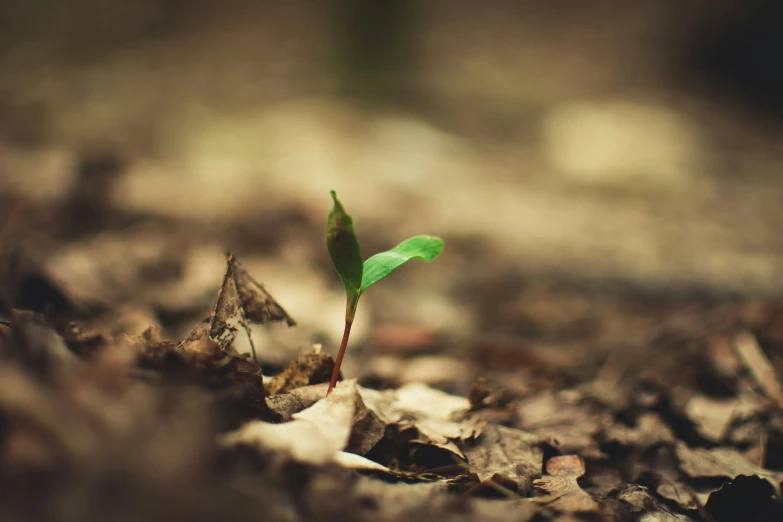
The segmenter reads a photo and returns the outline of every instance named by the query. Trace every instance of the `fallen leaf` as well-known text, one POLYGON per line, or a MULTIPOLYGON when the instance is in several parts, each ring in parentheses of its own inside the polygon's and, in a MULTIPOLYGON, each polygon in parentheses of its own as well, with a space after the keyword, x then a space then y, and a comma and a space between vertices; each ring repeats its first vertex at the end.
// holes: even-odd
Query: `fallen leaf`
POLYGON ((62 337, 47 322, 44 317, 33 312, 12 310, 8 335, 4 337, 2 345, 2 355, 18 362, 31 371, 42 377, 54 377, 83 363, 67 347, 62 337))
POLYGON ((689 517, 679 514, 672 513, 669 509, 659 503, 655 498, 651 496, 647 488, 637 485, 628 485, 612 496, 631 508, 629 510, 637 516, 636 520, 639 522, 683 522, 692 521, 689 517))
POLYGON ((275 395, 305 386, 329 382, 335 364, 334 359, 329 355, 316 350, 305 354, 290 363, 285 370, 265 383, 267 391, 270 395, 275 395))
POLYGON ((253 446, 265 451, 282 452, 294 461, 317 465, 321 465, 337 461, 339 452, 346 447, 351 432, 355 401, 357 393, 355 380, 341 382, 330 395, 320 400, 310 407, 293 415, 291 421, 278 424, 273 424, 262 421, 252 421, 235 431, 220 437, 219 442, 223 447, 253 446))
POLYGON ((636 419, 635 425, 630 427, 622 423, 615 423, 603 429, 602 441, 610 442, 614 442, 626 447, 633 447, 642 449, 646 449, 652 446, 663 443, 673 443, 675 440, 675 436, 670 428, 657 413, 646 412, 639 415, 636 419))
POLYGON ((577 453, 586 457, 604 458, 596 440, 596 435, 614 423, 612 417, 608 412, 593 412, 591 405, 580 403, 571 399, 568 394, 563 392, 557 393, 547 391, 523 400, 518 407, 519 419, 515 427, 537 435, 543 439, 552 439, 561 452, 570 453, 577 453))
POLYGON ((338 453, 335 462, 342 467, 353 469, 360 471, 369 472, 373 474, 379 474, 389 478, 403 479, 407 481, 426 482, 433 482, 444 479, 443 477, 424 472, 409 472, 391 469, 381 464, 359 455, 343 451, 338 453))
POLYGON ((534 479, 540 476, 543 463, 543 451, 540 446, 539 438, 535 435, 511 428, 494 425, 487 425, 474 443, 463 444, 461 448, 467 459, 470 471, 476 474, 482 484, 494 483, 505 486, 511 486, 514 491, 524 492, 529 489, 534 479))
POLYGON ((481 431, 481 425, 473 420, 454 421, 455 415, 469 411, 470 405, 468 398, 451 395, 421 383, 409 383, 393 391, 391 407, 399 418, 397 424, 401 430, 412 429, 418 433, 410 442, 433 446, 450 452, 462 459, 466 458, 454 441, 463 441, 478 436, 481 431))
POLYGON ((740 475, 757 476, 767 480, 777 491, 783 478, 783 472, 764 469, 751 462, 736 449, 724 447, 710 449, 690 448, 683 443, 678 443, 675 447, 676 456, 679 462, 680 469, 690 478, 720 477, 732 479, 740 475))
POLYGON ((138 364, 141 371, 152 372, 160 377, 196 385, 213 391, 226 429, 233 429, 238 424, 250 418, 270 419, 270 414, 265 400, 266 394, 260 369, 255 363, 239 356, 223 351, 220 346, 206 334, 206 325, 201 325, 185 342, 177 345, 161 339, 159 328, 152 327, 139 336, 125 336, 123 344, 138 353, 138 364))
POLYGON ((707 489, 700 488, 697 490, 685 482, 679 481, 668 483, 664 483, 657 486, 656 493, 662 497, 675 503, 685 510, 690 511, 695 511, 701 508, 708 499, 710 495, 716 488, 707 486, 707 489))
POLYGON ((717 443, 721 442, 725 439, 731 425, 737 419, 745 418, 754 413, 762 411, 761 405, 750 397, 744 396, 737 398, 719 400, 698 394, 690 398, 685 405, 684 412, 693 423, 700 435, 710 442, 717 443))
POLYGON ((238 262, 232 254, 228 254, 227 258, 228 264, 226 278, 230 277, 234 280, 241 307, 247 319, 251 322, 258 324, 266 324, 272 322, 286 322, 289 327, 297 324, 266 290, 263 285, 257 282, 238 262))
POLYGON ((470 409, 470 404, 467 398, 448 394, 422 383, 410 383, 396 389, 394 403, 395 407, 402 411, 425 418, 445 420, 450 420, 455 414, 470 409))
MULTIPOLYGON (((374 447, 383 437, 388 426, 394 426, 398 433, 406 432, 405 442, 444 450, 464 460, 464 456, 457 443, 479 436, 482 424, 473 419, 453 420, 457 415, 466 412, 469 406, 467 399, 451 395, 419 383, 413 383, 394 390, 378 391, 358 386, 349 450, 362 455, 374 447)), ((325 385, 313 385, 294 389, 267 399, 270 410, 284 421, 293 417, 295 413, 309 407, 325 395, 325 385)))
POLYGON ((547 493, 544 497, 535 497, 531 500, 535 503, 547 506, 562 512, 572 513, 581 512, 590 512, 598 510, 598 505, 589 494, 583 491, 576 480, 585 474, 585 465, 581 457, 574 455, 551 457, 546 463, 546 475, 533 482, 533 486, 547 493))
POLYGON ((258 283, 241 267, 232 254, 227 254, 227 266, 214 308, 209 320, 209 337, 216 342, 224 351, 238 353, 234 343, 237 331, 240 327, 245 331, 254 360, 256 360, 256 352, 248 322, 262 324, 285 321, 289 326, 295 326, 295 322, 287 313, 266 291, 263 286, 258 283))

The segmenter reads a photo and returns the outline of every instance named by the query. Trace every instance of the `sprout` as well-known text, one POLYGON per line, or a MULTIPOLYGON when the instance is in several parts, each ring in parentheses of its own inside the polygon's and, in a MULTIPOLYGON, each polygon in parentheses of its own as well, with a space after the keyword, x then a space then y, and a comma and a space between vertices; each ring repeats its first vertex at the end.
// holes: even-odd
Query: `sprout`
POLYGON ((386 277, 398 267, 415 258, 432 261, 441 253, 444 243, 440 238, 423 235, 412 237, 402 242, 390 250, 379 253, 363 261, 351 217, 338 199, 335 191, 330 191, 334 204, 328 216, 326 241, 327 249, 333 264, 344 285, 347 296, 344 332, 328 389, 327 396, 336 384, 360 297, 369 287, 386 277))

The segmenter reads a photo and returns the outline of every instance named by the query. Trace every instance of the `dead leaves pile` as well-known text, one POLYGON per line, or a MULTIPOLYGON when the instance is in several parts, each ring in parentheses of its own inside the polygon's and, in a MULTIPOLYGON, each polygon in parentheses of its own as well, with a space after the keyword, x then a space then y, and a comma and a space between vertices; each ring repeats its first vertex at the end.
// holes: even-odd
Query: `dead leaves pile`
MULTIPOLYGON (((464 398, 416 382, 381 391, 359 385, 355 380, 342 381, 328 398, 325 392, 334 361, 318 350, 301 355, 277 376, 264 376, 255 356, 265 348, 254 346, 249 324, 295 323, 285 310, 231 255, 212 313, 179 344, 162 340, 154 327, 137 337, 123 334, 125 322, 108 315, 55 330, 43 316, 8 306, 1 323, 0 414, 2 429, 0 480, 5 486, 47 471, 65 474, 41 487, 40 494, 63 499, 80 520, 103 519, 130 512, 143 519, 203 519, 198 510, 234 520, 268 519, 275 520, 311 520, 338 517, 354 520, 407 520, 414 517, 465 520, 767 521, 782 520, 781 488, 783 469, 783 421, 780 386, 775 370, 749 333, 732 337, 737 349, 725 354, 725 344, 713 339, 707 372, 722 382, 719 394, 648 378, 626 382, 598 380, 561 389, 530 389, 522 393, 478 380, 464 398), (88 492, 112 477, 126 485, 110 509, 97 507, 76 494, 79 487, 88 492)), ((9 518, 24 518, 33 497, 15 497, 7 486, 0 495, 7 501, 9 518)), ((37 519, 53 518, 51 513, 39 513, 37 519)))

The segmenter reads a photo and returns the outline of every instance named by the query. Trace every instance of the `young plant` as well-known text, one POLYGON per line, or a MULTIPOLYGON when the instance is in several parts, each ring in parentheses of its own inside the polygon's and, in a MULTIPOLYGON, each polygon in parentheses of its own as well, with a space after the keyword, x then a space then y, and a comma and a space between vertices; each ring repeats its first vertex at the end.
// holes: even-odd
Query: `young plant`
POLYGON ((344 285, 347 297, 344 332, 327 392, 327 396, 336 385, 360 297, 369 287, 387 276, 397 268, 414 258, 422 259, 428 262, 434 260, 442 251, 444 244, 440 238, 423 235, 411 237, 390 250, 376 254, 364 261, 361 255, 351 216, 347 214, 344 207, 338 199, 335 191, 331 191, 333 206, 328 215, 327 225, 326 246, 333 264, 344 285))

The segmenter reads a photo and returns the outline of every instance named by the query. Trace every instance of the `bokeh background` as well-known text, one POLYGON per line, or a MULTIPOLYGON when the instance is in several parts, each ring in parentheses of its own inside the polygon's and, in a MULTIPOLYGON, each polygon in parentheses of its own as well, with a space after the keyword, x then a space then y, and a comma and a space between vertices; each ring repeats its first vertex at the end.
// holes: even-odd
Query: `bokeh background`
POLYGON ((783 63, 783 6, 774 0, 594 1, 329 0, 325 1, 83 0, 5 0, 0 6, 0 216, 18 248, 77 296, 140 309, 138 323, 159 322, 175 339, 207 312, 221 278, 225 250, 231 250, 301 324, 296 333, 276 332, 293 351, 320 340, 330 352, 341 333, 342 291, 322 245, 329 190, 335 188, 356 221, 366 256, 415 233, 431 233, 447 239, 445 254, 434 265, 411 264, 364 298, 354 342, 368 346, 430 346, 445 335, 471 346, 532 340, 539 347, 589 338, 602 347, 648 342, 644 329, 664 320, 644 308, 657 300, 775 296, 783 287, 783 210, 783 63))

